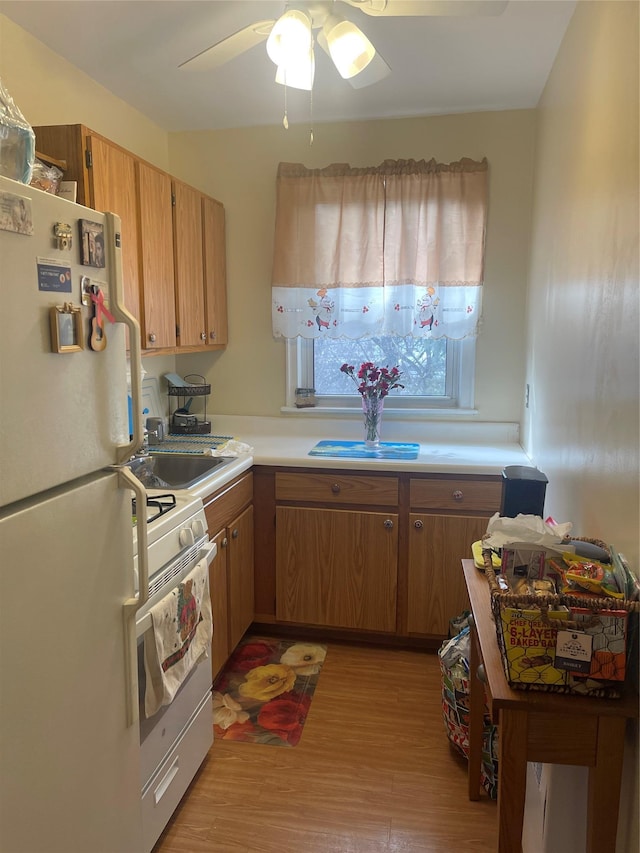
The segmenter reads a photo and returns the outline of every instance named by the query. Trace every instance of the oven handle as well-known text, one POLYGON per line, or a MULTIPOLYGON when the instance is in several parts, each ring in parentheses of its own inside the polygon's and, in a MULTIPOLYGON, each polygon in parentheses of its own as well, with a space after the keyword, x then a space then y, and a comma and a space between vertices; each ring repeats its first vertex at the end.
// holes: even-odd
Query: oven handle
POLYGON ((120 488, 132 490, 135 494, 137 506, 144 508, 137 518, 145 519, 145 523, 136 522, 138 559, 139 595, 126 600, 123 606, 124 632, 126 655, 125 685, 126 691, 126 711, 128 728, 139 721, 137 670, 137 646, 135 624, 137 611, 148 601, 149 592, 148 534, 145 509, 147 500, 147 494, 142 482, 132 474, 129 468, 114 466, 118 474, 120 488))

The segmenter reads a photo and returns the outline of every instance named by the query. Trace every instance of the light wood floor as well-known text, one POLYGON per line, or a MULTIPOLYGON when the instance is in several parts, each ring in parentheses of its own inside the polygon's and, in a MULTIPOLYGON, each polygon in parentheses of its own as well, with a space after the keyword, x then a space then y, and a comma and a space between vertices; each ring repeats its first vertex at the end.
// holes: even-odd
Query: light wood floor
POLYGON ((488 853, 496 848, 496 803, 484 798, 474 804, 467 799, 466 762, 451 750, 442 721, 440 672, 436 653, 365 647, 328 642, 328 651, 299 745, 289 748, 217 740, 154 850, 154 853, 389 853, 488 853))

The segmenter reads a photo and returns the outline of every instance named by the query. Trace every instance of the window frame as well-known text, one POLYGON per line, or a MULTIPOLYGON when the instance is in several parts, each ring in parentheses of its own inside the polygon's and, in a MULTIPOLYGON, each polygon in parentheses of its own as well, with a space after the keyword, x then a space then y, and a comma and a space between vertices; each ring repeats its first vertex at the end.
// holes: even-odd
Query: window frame
MULTIPOLYGON (((446 394, 438 397, 426 396, 402 397, 396 394, 389 394, 385 401, 385 413, 426 414, 430 412, 467 413, 474 410, 476 337, 468 337, 460 341, 447 340, 447 361, 446 394)), ((286 340, 286 408, 307 413, 314 411, 336 414, 361 410, 361 399, 357 391, 349 395, 317 395, 314 408, 295 409, 295 388, 314 388, 314 339, 297 338, 286 340)))

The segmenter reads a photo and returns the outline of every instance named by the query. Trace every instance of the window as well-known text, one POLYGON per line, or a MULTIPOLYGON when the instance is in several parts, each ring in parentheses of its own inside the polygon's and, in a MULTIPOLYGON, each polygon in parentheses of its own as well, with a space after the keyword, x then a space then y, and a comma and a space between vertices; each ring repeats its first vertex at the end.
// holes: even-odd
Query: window
POLYGON ((316 408, 360 408, 361 401, 350 379, 339 371, 340 365, 346 362, 358 367, 364 360, 391 367, 397 365, 402 371, 404 389, 396 389, 385 400, 386 411, 470 409, 474 404, 475 337, 461 341, 403 338, 393 336, 358 340, 340 339, 297 339, 288 341, 287 362, 287 405, 294 406, 295 388, 312 386, 316 391, 316 408))
POLYGON ((288 405, 293 405, 296 387, 315 387, 318 405, 325 408, 357 407, 359 397, 339 369, 344 362, 358 366, 364 361, 400 368, 405 389, 396 389, 387 402, 387 409, 467 409, 472 407, 475 343, 482 303, 487 196, 487 161, 464 160, 443 165, 432 161, 385 161, 380 167, 354 168, 340 163, 314 171, 297 164, 280 164, 278 172, 276 221, 272 286, 272 316, 274 336, 287 338, 288 405))

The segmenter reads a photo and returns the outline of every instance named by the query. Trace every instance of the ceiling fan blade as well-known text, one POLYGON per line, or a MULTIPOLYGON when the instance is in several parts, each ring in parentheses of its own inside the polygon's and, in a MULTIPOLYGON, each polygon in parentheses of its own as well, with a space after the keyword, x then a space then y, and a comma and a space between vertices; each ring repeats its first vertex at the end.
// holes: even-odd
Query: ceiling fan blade
POLYGON ((275 20, 266 20, 256 22, 234 33, 192 57, 179 65, 180 69, 191 71, 202 71, 214 69, 233 59, 266 39, 274 24, 275 20))
POLYGON ((372 16, 392 17, 403 16, 415 17, 424 16, 463 16, 500 15, 504 11, 508 4, 507 0, 343 0, 341 1, 361 10, 365 14, 372 16))

